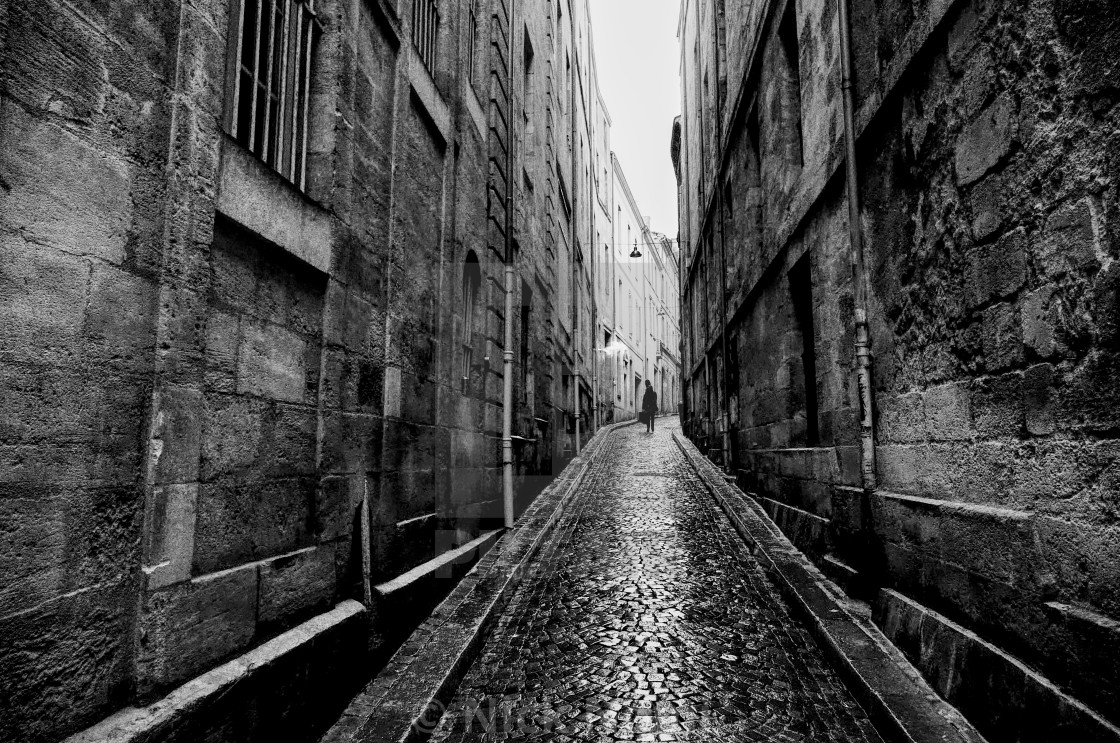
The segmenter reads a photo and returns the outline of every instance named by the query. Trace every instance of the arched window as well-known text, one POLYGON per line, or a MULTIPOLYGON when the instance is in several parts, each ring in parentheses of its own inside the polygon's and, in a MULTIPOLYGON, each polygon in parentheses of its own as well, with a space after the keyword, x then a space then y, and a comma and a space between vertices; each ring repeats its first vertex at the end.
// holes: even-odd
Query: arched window
POLYGON ((481 271, 476 253, 472 250, 468 252, 464 264, 462 282, 462 325, 461 342, 463 350, 463 387, 465 392, 469 384, 473 365, 473 343, 475 318, 477 314, 478 294, 481 282, 481 271))

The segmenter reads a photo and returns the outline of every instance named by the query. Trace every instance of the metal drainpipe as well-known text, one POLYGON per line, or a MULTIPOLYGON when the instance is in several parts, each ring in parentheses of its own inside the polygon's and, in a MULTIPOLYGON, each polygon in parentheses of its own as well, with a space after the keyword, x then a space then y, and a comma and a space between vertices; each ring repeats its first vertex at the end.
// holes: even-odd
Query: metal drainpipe
POLYGON ((513 176, 514 158, 514 107, 515 103, 512 82, 514 78, 514 44, 513 25, 515 0, 510 0, 509 23, 509 47, 507 55, 508 95, 506 152, 507 180, 505 227, 505 316, 503 362, 503 429, 502 434, 504 522, 507 529, 514 526, 513 459, 512 426, 513 386, 513 325, 514 283, 513 210, 515 185, 513 176))
POLYGON ((715 183, 719 231, 721 270, 719 285, 721 304, 721 325, 722 337, 721 342, 723 394, 723 444, 725 456, 724 463, 725 472, 734 473, 734 454, 731 443, 730 426, 730 397, 728 355, 729 321, 727 315, 727 270, 724 231, 724 208, 722 182, 722 121, 723 109, 719 86, 720 74, 720 61, 718 31, 718 24, 714 24, 716 39, 715 67, 716 77, 715 87, 716 105, 715 140, 717 167, 715 183))
POLYGON ((849 211, 849 225, 855 305, 855 344, 857 383, 860 405, 861 483, 866 492, 876 488, 876 456, 873 426, 872 360, 868 315, 869 279, 864 258, 864 251, 860 227, 860 206, 856 157, 856 134, 854 124, 854 100, 851 70, 851 47, 848 0, 840 0, 838 17, 842 81, 842 93, 846 155, 846 181, 849 211))
MULTIPOLYGON (((599 415, 599 358, 596 350, 597 338, 599 330, 598 325, 596 271, 597 237, 595 227, 597 207, 597 190, 594 185, 594 179, 597 174, 594 154, 597 144, 594 125, 597 111, 593 110, 598 102, 596 96, 589 119, 589 155, 591 163, 589 170, 588 188, 590 208, 589 217, 590 221, 589 260, 591 282, 591 329, 590 344, 592 371, 592 434, 596 432, 600 426, 599 415)), ((593 38, 588 40, 593 44, 593 38)))
MULTIPOLYGON (((574 9, 570 9, 569 22, 573 44, 572 55, 575 65, 568 80, 571 89, 570 96, 571 138, 571 181, 572 187, 571 202, 570 233, 573 247, 578 250, 578 181, 577 142, 578 130, 577 126, 576 87, 573 79, 579 60, 575 43, 577 36, 575 13, 574 9)), ((574 348, 573 353, 575 445, 574 450, 577 458, 581 453, 580 398, 579 321, 579 308, 577 299, 579 280, 578 261, 572 260, 572 321, 574 348)))

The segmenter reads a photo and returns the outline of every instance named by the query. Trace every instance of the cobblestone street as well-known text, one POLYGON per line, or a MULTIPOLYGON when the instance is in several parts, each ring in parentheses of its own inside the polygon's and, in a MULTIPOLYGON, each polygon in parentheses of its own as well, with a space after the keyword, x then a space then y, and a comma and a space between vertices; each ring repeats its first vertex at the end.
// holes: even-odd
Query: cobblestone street
POLYGON ((806 632, 797 624, 728 520, 699 481, 671 437, 677 419, 663 419, 652 437, 636 426, 617 430, 593 463, 578 498, 518 589, 435 731, 435 741, 535 740, 744 741, 878 741, 876 732, 806 632))

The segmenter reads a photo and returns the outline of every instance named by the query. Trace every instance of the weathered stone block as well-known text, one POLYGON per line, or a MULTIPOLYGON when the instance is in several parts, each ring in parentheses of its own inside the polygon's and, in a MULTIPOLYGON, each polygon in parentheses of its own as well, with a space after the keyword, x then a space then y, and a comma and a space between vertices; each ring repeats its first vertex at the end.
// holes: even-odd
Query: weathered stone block
POLYGON ((984 352, 984 364, 988 371, 995 372, 1020 364, 1023 358, 1023 346, 1020 315, 1018 308, 1014 305, 1003 303, 989 308, 983 312, 981 329, 984 352))
POLYGON ((194 573, 198 575, 225 569, 247 562, 293 551, 310 543, 316 484, 310 477, 255 482, 208 484, 200 485, 197 509, 194 561, 194 573))
POLYGON ((238 375, 238 390, 288 402, 304 402, 307 377, 306 360, 308 343, 303 337, 283 327, 257 321, 246 321, 242 327, 243 336, 239 352, 238 375))
POLYGON ((436 422, 435 417, 437 390, 437 385, 432 381, 424 379, 410 373, 402 374, 401 383, 401 417, 417 423, 432 425, 436 422))
POLYGON ((435 513, 419 515, 400 523, 376 525, 371 534, 371 557, 374 579, 378 581, 397 576, 433 558, 441 549, 447 547, 447 533, 436 529, 438 522, 435 513))
POLYGON ((304 550, 268 561, 260 566, 258 620, 262 623, 292 622, 319 608, 325 608, 333 598, 335 589, 335 551, 331 544, 304 550))
POLYGON ((1094 321, 1102 344, 1120 348, 1120 261, 1113 261, 1107 268, 1099 273, 1094 282, 1093 291, 1094 321))
POLYGON ((157 336, 160 340, 156 350, 156 363, 167 383, 195 387, 201 386, 205 371, 205 324, 208 308, 206 298, 196 291, 184 288, 180 285, 164 283, 160 288, 157 328, 157 336))
POLYGON ((374 505, 375 523, 395 523, 433 512, 435 508, 435 479, 434 472, 430 470, 408 470, 397 472, 386 472, 377 476, 378 484, 378 499, 374 505))
POLYGON ((829 525, 827 520, 791 506, 764 497, 760 503, 781 530, 793 543, 797 548, 811 557, 818 557, 828 551, 828 541, 829 525))
POLYGON ((973 426, 978 435, 984 437, 1017 437, 1022 431, 1024 419, 1024 400, 1022 375, 1015 373, 1009 373, 1001 376, 984 378, 974 381, 970 391, 973 426))
POLYGON ((999 163, 1010 151, 1016 127, 1016 112, 1014 102, 1009 94, 1003 94, 980 113, 976 120, 965 127, 958 138, 955 154, 955 165, 958 183, 963 186, 973 183, 999 163))
POLYGON ((318 432, 318 418, 316 410, 308 406, 298 405, 275 405, 270 407, 269 414, 266 418, 265 441, 262 459, 262 474, 271 478, 313 475, 316 471, 316 443, 318 432))
MULTIPOLYGON (((382 469, 382 439, 383 419, 377 416, 347 413, 333 413, 323 416, 322 450, 319 467, 323 473, 354 473, 382 469)), ((396 423, 388 423, 389 429, 394 429, 396 423)))
POLYGON ((1054 375, 1053 365, 1048 364, 1038 364, 1027 369, 1023 376, 1023 401, 1026 429, 1030 435, 1043 436, 1053 433, 1055 429, 1054 402, 1052 396, 1052 387, 1054 375))
POLYGON ((876 455, 877 473, 881 487, 902 492, 923 492, 924 475, 922 466, 925 448, 908 445, 884 445, 877 448, 876 455))
POLYGON ((972 228, 973 238, 978 242, 984 242, 998 232, 1003 223, 1003 214, 1002 199, 1005 186, 1004 179, 998 174, 990 174, 974 186, 970 198, 973 213, 972 228))
POLYGON ((8 488, 0 502, 0 525, 7 537, 0 549, 0 607, 0 615, 23 610, 77 590, 118 581, 123 576, 132 574, 138 559, 143 502, 141 489, 133 483, 107 486, 35 483, 8 488))
POLYGON ((1068 274, 1074 275, 1097 270, 1100 264, 1097 254, 1097 239, 1090 200, 1086 199, 1061 206, 1048 216, 1043 231, 1034 244, 1035 259, 1041 274, 1050 278, 1059 278, 1068 274))
MULTIPOLYGON (((1033 537, 1032 516, 1026 512, 969 503, 936 500, 886 493, 872 494, 873 511, 878 535, 885 540, 910 547, 953 562, 968 570, 995 580, 1028 589, 1037 585, 1044 562, 1033 537)), ((928 575, 923 580, 937 580, 937 575, 928 575)))
POLYGON ((1038 518, 1037 529, 1047 565, 1053 572, 1057 587, 1057 597, 1067 601, 1082 603, 1114 619, 1120 618, 1120 556, 1116 549, 1117 534, 1114 527, 1094 526, 1058 517, 1045 516, 1038 518))
POLYGON ((0 553, 0 570, 3 577, 0 587, 0 602, 5 607, 4 614, 41 603, 50 597, 66 591, 65 556, 67 545, 65 521, 60 512, 64 506, 60 497, 50 498, 44 496, 37 498, 0 498, 0 525, 5 537, 0 553))
POLYGON ((204 404, 202 394, 194 388, 168 385, 155 394, 153 405, 153 422, 149 452, 151 472, 150 476, 153 484, 187 483, 195 481, 199 478, 204 404))
POLYGON ((0 238, 0 312, 6 320, 0 327, 0 339, 12 345, 29 341, 38 348, 51 347, 74 342, 82 326, 89 282, 90 264, 88 260, 52 250, 35 249, 33 245, 18 237, 6 235, 0 238))
POLYGON ((479 501, 485 497, 483 472, 482 468, 471 468, 464 467, 456 469, 452 484, 451 498, 458 511, 467 505, 479 501))
POLYGON ((812 475, 812 450, 801 448, 796 449, 786 449, 776 453, 779 465, 778 473, 783 476, 803 479, 808 478, 812 475))
MULTIPOLYGON (((352 362, 349 353, 342 349, 327 346, 322 349, 322 375, 320 381, 319 403, 322 408, 328 410, 337 409, 344 406, 350 407, 345 403, 354 398, 354 380, 351 372, 352 362)), ((378 400, 379 409, 382 400, 378 400)))
POLYGON ((388 367, 385 369, 384 386, 384 413, 386 417, 395 417, 399 418, 401 414, 401 381, 402 383, 401 371, 399 367, 388 367))
POLYGON ((921 393, 914 392, 892 397, 880 396, 877 400, 879 417, 878 426, 878 437, 880 441, 894 443, 910 443, 926 440, 923 398, 921 393))
POLYGON ((155 340, 155 311, 156 289, 152 280, 97 262, 92 268, 90 279, 89 298, 83 329, 87 336, 126 353, 150 352, 155 340))
POLYGON ((839 483, 852 486, 860 484, 861 480, 861 452, 859 446, 837 446, 836 451, 839 467, 839 483))
POLYGON ((236 393, 238 358, 238 352, 240 341, 240 316, 222 312, 215 309, 211 311, 207 321, 205 341, 206 385, 209 391, 227 393, 236 393))
MULTIPOLYGON (((6 184, 5 213, 11 224, 19 225, 23 236, 34 243, 51 246, 76 255, 96 257, 117 265, 124 259, 130 209, 129 165, 113 153, 99 150, 55 125, 33 117, 17 105, 5 105, 0 120, 0 137, 6 144, 0 162, 6 184)), ((75 59, 66 55, 53 44, 56 62, 47 62, 47 67, 62 75, 56 61, 75 59)), ((51 14, 60 18, 69 14, 51 14)))
POLYGON ((4 714, 0 716, 0 738, 13 741, 57 740, 111 712, 129 689, 136 598, 131 581, 115 582, 66 595, 27 610, 0 618, 0 637, 7 638, 0 645, 0 684, 5 689, 4 714))
POLYGON ((970 438, 970 403, 967 383, 952 383, 929 389, 923 394, 926 434, 931 440, 961 440, 970 438))
POLYGON ((142 633, 138 651, 138 681, 142 690, 155 690, 192 677, 248 646, 256 632, 258 580, 257 565, 249 566, 193 580, 149 595, 142 610, 140 621, 142 633))
POLYGON ((355 527, 355 516, 362 502, 365 476, 355 477, 324 477, 317 488, 314 510, 314 533, 320 541, 329 541, 352 534, 355 527))
POLYGON ((1027 294, 1023 299, 1021 315, 1023 343, 1032 354, 1039 358, 1045 359, 1051 357, 1056 350, 1054 328, 1054 309, 1048 305, 1053 294, 1053 287, 1045 286, 1027 294))
POLYGON ((995 246, 982 246, 974 249, 969 256, 968 285, 969 307, 975 307, 981 305, 992 299, 1001 299, 1012 295, 1022 287, 1026 279, 1027 261, 1027 249, 1025 232, 1018 230, 1002 237, 995 246))
POLYGON ((144 571, 147 576, 147 589, 154 590, 190 579, 193 559, 198 483, 154 486, 149 497, 146 511, 144 543, 144 571))
POLYGON ((253 398, 218 395, 211 395, 206 398, 204 409, 199 417, 201 444, 201 479, 208 481, 235 474, 255 473, 257 463, 268 455, 265 449, 265 434, 269 412, 269 403, 253 398))
POLYGON ((1116 384, 1120 376, 1120 351, 1100 349, 1092 353, 1079 365, 1065 375, 1057 389, 1059 400, 1060 420, 1073 427, 1104 433, 1115 431, 1120 425, 1120 384, 1116 384))

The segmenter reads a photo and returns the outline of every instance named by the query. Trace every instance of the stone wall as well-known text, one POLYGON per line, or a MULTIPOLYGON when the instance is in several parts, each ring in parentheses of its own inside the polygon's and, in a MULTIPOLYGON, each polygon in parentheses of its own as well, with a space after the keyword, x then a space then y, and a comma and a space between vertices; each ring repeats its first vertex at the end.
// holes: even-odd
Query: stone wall
POLYGON ((73 728, 126 701, 132 690, 145 490, 142 478, 156 351, 161 240, 168 220, 162 201, 172 107, 167 82, 172 66, 164 51, 173 47, 182 21, 167 3, 117 3, 111 9, 82 4, 5 2, 0 9, 0 315, 0 534, 0 683, 6 690, 0 709, 0 738, 50 740, 60 731, 59 720, 73 728))
MULTIPOLYGON (((313 56, 306 184, 299 189, 238 143, 225 124, 231 3, 0 2, 0 404, 6 412, 0 425, 0 598, 0 739, 57 740, 129 704, 143 704, 353 597, 367 602, 373 626, 345 634, 355 661, 380 641, 377 614, 394 612, 376 586, 500 524, 504 323, 515 322, 515 450, 516 492, 522 508, 572 453, 576 386, 562 381, 582 376, 583 410, 590 410, 591 266, 572 260, 571 284, 580 287, 580 335, 561 332, 555 267, 561 228, 588 250, 590 197, 586 183, 568 191, 579 219, 564 225, 554 176, 559 160, 570 175, 588 172, 590 156, 555 127, 560 96, 570 96, 574 82, 560 78, 564 49, 586 76, 590 71, 586 5, 563 6, 568 41, 562 46, 553 4, 518 11, 512 25, 505 0, 479 3, 472 35, 468 5, 441 0, 435 65, 427 70, 411 42, 412 5, 391 0, 316 0, 323 33, 313 56), (516 190, 514 319, 504 315, 505 198, 516 190), (475 305, 463 301, 468 263, 478 271, 475 305), (515 172, 507 173, 507 121, 515 122, 515 172), (523 74, 525 38, 533 47, 531 74, 523 74), (516 71, 511 81, 506 68, 512 43, 516 71)), ((250 702, 228 724, 243 739, 267 736, 279 718, 250 702)), ((290 695, 302 676, 273 680, 290 695)))
MULTIPOLYGON (((902 641, 915 641, 897 617, 910 616, 899 595, 937 616, 994 647, 951 662, 926 645, 912 650, 927 674, 988 673, 1007 682, 1021 660, 1116 724, 1120 722, 1114 659, 1120 651, 1117 519, 1116 363, 1117 123, 1116 63, 1102 52, 1120 38, 1120 15, 1105 3, 1040 0, 1028 3, 975 2, 851 3, 861 221, 869 274, 878 489, 861 489, 854 363, 855 317, 840 105, 839 39, 835 3, 798 0, 726 8, 726 39, 705 32, 704 15, 725 4, 696 0, 682 9, 684 108, 680 157, 685 323, 688 430, 712 457, 733 466, 781 527, 841 583, 863 597, 885 588, 878 615, 902 641), (705 48, 731 47, 746 63, 728 79, 721 126, 727 148, 705 156, 697 126, 713 105, 694 81, 704 63, 705 48), (729 397, 733 450, 725 453, 711 423, 724 409, 717 378, 725 325, 735 372, 729 397), (799 96, 790 101, 791 60, 800 67, 799 96), (718 176, 723 199, 698 187, 718 176), (728 318, 712 309, 726 291, 728 318)), ((994 736, 1024 698, 1013 695, 1000 712, 970 708, 994 736)), ((964 688, 948 683, 939 687, 952 698, 964 688)))

